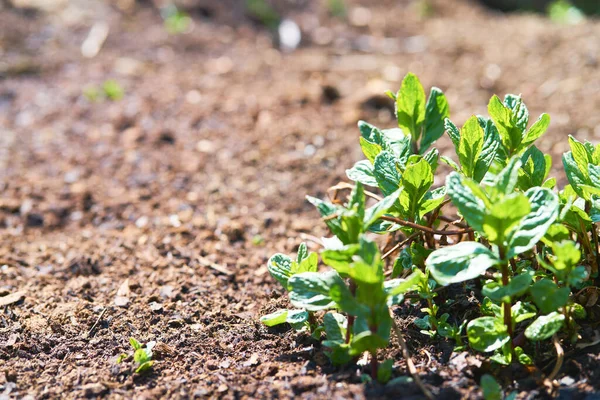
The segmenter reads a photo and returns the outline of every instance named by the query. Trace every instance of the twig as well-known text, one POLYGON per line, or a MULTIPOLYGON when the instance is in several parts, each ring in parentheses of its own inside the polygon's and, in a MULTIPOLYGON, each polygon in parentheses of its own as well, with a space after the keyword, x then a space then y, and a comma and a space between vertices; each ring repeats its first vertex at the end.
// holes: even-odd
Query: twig
POLYGON ((396 223, 403 226, 409 227, 433 234, 441 235, 445 236, 454 235, 461 235, 466 233, 470 233, 475 232, 470 228, 461 230, 449 231, 442 230, 438 230, 421 225, 411 222, 403 220, 399 218, 387 216, 381 216, 380 219, 396 223))
POLYGON ((215 263, 202 256, 198 256, 198 261, 203 265, 210 268, 215 270, 228 276, 232 276, 234 273, 230 270, 225 267, 215 263))
POLYGON ((106 306, 101 312, 97 319, 88 332, 86 337, 89 338, 94 332, 97 326, 103 317, 107 310, 106 306))
POLYGON ((392 327, 396 335, 404 357, 406 361, 408 369, 415 382, 419 387, 427 399, 432 400, 434 399, 434 397, 430 390, 426 387, 419 377, 418 372, 410 356, 410 354, 401 332, 390 309, 390 316, 392 319, 392 327))
POLYGON ((323 243, 322 240, 317 237, 316 236, 305 233, 300 233, 300 235, 301 239, 310 241, 314 243, 319 245, 319 246, 323 247, 323 243))
POLYGON ((555 333, 552 340, 556 350, 557 356, 556 363, 552 371, 545 380, 544 382, 546 386, 552 387, 552 382, 559 372, 562 366, 564 358, 564 351, 555 333))
MULTIPOLYGON (((344 189, 350 189, 350 190, 354 189, 354 186, 346 182, 340 182, 336 185, 331 187, 326 191, 330 192, 333 191, 334 193, 333 200, 337 199, 337 191, 344 189)), ((378 201, 382 201, 382 198, 376 194, 366 190, 363 192, 368 196, 378 201)))
POLYGON ((382 259, 385 259, 400 248, 406 244, 410 241, 414 240, 418 235, 418 233, 415 233, 404 240, 398 243, 388 251, 382 256, 382 259))

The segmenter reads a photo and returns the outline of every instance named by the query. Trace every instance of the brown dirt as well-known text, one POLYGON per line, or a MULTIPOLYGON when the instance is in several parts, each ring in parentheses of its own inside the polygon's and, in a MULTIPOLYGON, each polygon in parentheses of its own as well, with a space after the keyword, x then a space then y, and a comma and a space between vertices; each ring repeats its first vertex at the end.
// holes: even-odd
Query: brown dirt
MULTIPOLYGON (((540 16, 496 14, 465 1, 435 1, 433 15, 420 17, 418 1, 372 1, 369 26, 357 27, 327 16, 317 2, 280 3, 285 14, 299 23, 306 35, 301 48, 289 54, 277 51, 269 32, 244 16, 239 2, 187 2, 195 22, 193 32, 169 37, 155 8, 142 3, 125 12, 107 3, 78 1, 48 14, 4 8, 0 15, 0 296, 25 290, 23 299, 0 308, 0 398, 82 398, 188 398, 199 397, 248 398, 422 398, 414 383, 385 387, 361 384, 357 368, 336 369, 329 365, 317 343, 286 328, 268 329, 258 322, 259 316, 286 303, 282 292, 266 271, 265 262, 273 252, 293 253, 305 236, 327 234, 304 194, 324 196, 326 189, 344 178, 344 170, 361 158, 355 125, 360 118, 385 127, 393 125, 388 105, 379 95, 386 89, 396 89, 404 73, 414 71, 427 87, 437 85, 448 94, 454 120, 460 124, 472 113, 484 113, 490 94, 522 93, 533 115, 549 111, 554 121, 540 148, 554 155, 557 171, 568 133, 592 140, 600 139, 600 41, 600 21, 589 21, 574 27, 558 26, 540 16), (128 337, 157 342, 157 364, 149 375, 133 374, 130 360, 116 366, 115 357, 129 349, 128 337), (98 57, 82 59, 79 48, 94 21, 109 21, 110 33, 98 57), (90 102, 82 94, 83 88, 113 77, 126 89, 121 101, 90 102), (128 301, 115 305, 117 290, 128 301)), ((421 307, 406 305, 396 312, 422 376, 439 398, 478 397, 478 377, 490 367, 469 354, 452 355, 452 344, 425 339, 411 322, 421 307)), ((568 348, 559 391, 564 398, 583 398, 600 389, 599 347, 568 348)), ((507 382, 511 376, 519 380, 512 387, 527 397, 549 396, 536 382, 542 372, 504 371, 507 382)), ((544 372, 554 364, 551 348, 539 348, 538 365, 544 372)), ((405 364, 395 346, 389 353, 396 358, 396 377, 406 373, 405 364)), ((347 1, 351 10, 361 2, 347 1)), ((593 337, 592 327, 583 336, 593 337)))

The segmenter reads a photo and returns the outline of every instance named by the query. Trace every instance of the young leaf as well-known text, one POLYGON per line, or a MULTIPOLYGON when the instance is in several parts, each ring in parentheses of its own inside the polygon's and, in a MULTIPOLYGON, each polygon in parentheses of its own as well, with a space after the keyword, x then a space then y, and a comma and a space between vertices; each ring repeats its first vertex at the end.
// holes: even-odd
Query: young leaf
POLYGON ((550 314, 538 317, 525 331, 525 336, 529 339, 535 341, 540 341, 545 340, 551 337, 561 329, 564 323, 565 318, 564 315, 557 312, 552 312, 550 314))
POLYGON ((336 302, 332 297, 332 291, 339 291, 348 290, 345 284, 336 271, 330 271, 322 274, 315 272, 307 272, 291 276, 288 282, 290 289, 290 301, 295 307, 305 309, 309 311, 317 311, 336 307, 336 302))
POLYGON ((374 161, 377 155, 382 151, 382 147, 379 145, 369 141, 366 139, 362 137, 359 138, 361 148, 366 158, 372 163, 374 163, 374 161))
POLYGON ((429 163, 424 159, 422 159, 414 164, 407 166, 402 176, 403 191, 400 195, 400 203, 404 210, 406 210, 409 217, 414 219, 417 214, 421 201, 433 183, 434 179, 429 163))
POLYGON ((467 177, 473 178, 475 173, 475 167, 478 159, 483 148, 484 138, 484 133, 476 116, 471 116, 464 125, 460 133, 460 138, 457 152, 462 170, 467 177))
POLYGON ((287 289, 288 283, 288 279, 292 274, 291 270, 292 266, 292 262, 291 258, 283 254, 277 253, 271 257, 268 261, 267 266, 268 270, 272 277, 276 279, 283 287, 287 289))
POLYGON ((287 319, 288 313, 288 309, 283 309, 277 311, 273 313, 268 314, 261 317, 260 320, 266 326, 270 327, 285 323, 287 319))
POLYGON ((396 159, 389 151, 383 151, 375 158, 374 167, 374 175, 379 187, 384 194, 384 195, 389 196, 400 188, 400 174, 396 166, 396 159))
POLYGON ((334 312, 328 312, 323 318, 323 323, 327 338, 328 341, 332 341, 341 342, 345 341, 346 332, 347 326, 347 319, 344 315, 334 312))
POLYGON ((426 261, 426 267, 430 272, 432 277, 439 283, 444 286, 454 283, 466 281, 477 277, 484 273, 487 269, 497 264, 500 260, 491 251, 481 244, 474 242, 463 242, 456 245, 439 249, 433 252, 426 261))
POLYGON ((480 317, 469 322, 467 326, 467 332, 470 346, 477 351, 486 352, 490 352, 499 349, 511 339, 507 331, 507 327, 503 323, 501 319, 494 317, 480 317))
POLYGON ((508 301, 525 293, 528 290, 533 277, 528 273, 524 273, 516 276, 511 279, 508 285, 502 285, 496 282, 492 282, 485 285, 482 289, 482 295, 489 297, 492 301, 501 302, 508 301))
POLYGON ((477 182, 481 182, 485 176, 496 157, 501 141, 497 129, 491 119, 483 118, 485 117, 477 116, 478 120, 481 127, 484 131, 484 142, 482 150, 478 158, 475 163, 475 167, 473 175, 473 179, 477 182))
POLYGON ((570 293, 570 289, 566 287, 559 288, 552 280, 545 278, 538 281, 531 287, 530 291, 535 303, 544 314, 548 314, 559 309, 558 308, 565 306, 568 300, 570 293))
POLYGON ((538 119, 530 128, 525 135, 521 144, 521 147, 525 147, 531 144, 545 133, 550 123, 550 116, 544 112, 538 119))
POLYGON ((456 149, 458 149, 460 141, 460 132, 457 126, 448 118, 444 119, 444 124, 445 130, 448 134, 456 149))
POLYGON ((396 98, 396 113, 398 125, 405 133, 409 133, 415 142, 419 140, 420 136, 420 129, 425 117, 425 93, 423 87, 417 77, 413 73, 408 73, 403 80, 401 87, 396 98))
POLYGON ((372 164, 367 160, 363 160, 358 162, 350 169, 346 170, 346 174, 349 179, 353 181, 361 183, 368 186, 377 187, 378 185, 377 181, 374 175, 374 168, 372 164))
POLYGON ((510 108, 506 107, 497 96, 494 95, 490 100, 488 107, 488 112, 495 123, 497 127, 503 144, 505 148, 509 153, 509 156, 513 154, 521 143, 522 138, 520 129, 515 124, 513 120, 513 114, 510 108))
POLYGON ((511 258, 519 254, 529 250, 542 239, 550 225, 557 219, 559 204, 558 197, 551 190, 544 188, 533 188, 526 191, 525 195, 529 198, 529 202, 531 206, 531 212, 523 218, 514 230, 508 242, 509 246, 508 257, 511 258))
POLYGON ((483 231, 490 242, 495 244, 504 246, 504 242, 514 228, 521 220, 524 216, 530 213, 531 209, 528 198, 521 193, 514 193, 505 197, 499 202, 495 203, 489 211, 485 214, 483 224, 483 231))
POLYGON ((420 148, 422 154, 437 140, 444 134, 444 120, 450 116, 448 101, 441 90, 435 87, 432 87, 426 104, 425 121, 425 126, 420 148))
POLYGON ((447 193, 451 199, 453 204, 455 205, 471 227, 479 232, 483 232, 483 222, 486 212, 486 208, 483 200, 474 193, 472 187, 466 184, 467 180, 462 178, 458 173, 454 172, 447 176, 446 183, 447 193))

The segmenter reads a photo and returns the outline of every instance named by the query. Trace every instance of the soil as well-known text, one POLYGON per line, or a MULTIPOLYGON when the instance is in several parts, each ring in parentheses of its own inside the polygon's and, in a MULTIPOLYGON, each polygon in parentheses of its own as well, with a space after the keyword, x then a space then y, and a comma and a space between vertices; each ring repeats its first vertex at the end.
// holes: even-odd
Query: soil
MULTIPOLYGON (((188 1, 184 5, 194 22, 192 31, 175 36, 167 33, 157 8, 150 2, 105 2, 77 0, 49 11, 14 8, 0 2, 0 309, 0 398, 291 398, 423 398, 417 386, 411 382, 385 386, 361 383, 361 367, 333 368, 317 343, 287 327, 265 328, 257 318, 287 304, 286 297, 266 269, 266 261, 275 251, 292 255, 301 241, 318 250, 311 238, 328 235, 314 208, 304 201, 305 194, 324 197, 328 188, 345 178, 345 169, 361 158, 356 123, 360 118, 383 127, 393 127, 390 104, 382 94, 385 89, 397 89, 405 72, 415 72, 427 88, 434 84, 447 92, 454 122, 462 123, 473 113, 484 113, 491 94, 521 93, 535 118, 543 111, 552 115, 552 125, 539 147, 554 156, 554 172, 564 183, 559 156, 567 149, 566 134, 597 141, 600 137, 600 40, 600 21, 588 20, 576 26, 559 26, 539 15, 504 15, 467 1, 437 0, 424 12, 422 0, 347 1, 350 21, 329 16, 319 1, 277 2, 278 10, 301 27, 304 39, 296 51, 280 52, 272 33, 244 13, 241 1, 188 1), (147 374, 134 374, 132 357, 116 365, 117 356, 131 351, 129 337, 156 342, 154 368, 147 374), (80 48, 93 23, 108 22, 108 38, 95 58, 83 59, 80 48), (120 101, 90 100, 82 92, 109 79, 117 80, 126 93, 120 101)), ((419 306, 407 304, 395 311, 422 379, 438 398, 479 398, 478 378, 492 367, 479 355, 452 352, 452 343, 427 339, 411 321, 422 314, 419 306)), ((524 398, 593 398, 600 389, 600 346, 577 347, 565 344, 566 359, 558 379, 561 385, 550 392, 540 382, 556 362, 552 346, 541 346, 536 354, 537 368, 501 371, 497 374, 524 398)), ((395 377, 407 375, 406 364, 395 344, 386 354, 395 358, 395 377)), ((580 343, 593 343, 596 326, 585 326, 580 343)), ((469 292, 456 295, 468 310, 469 292)))

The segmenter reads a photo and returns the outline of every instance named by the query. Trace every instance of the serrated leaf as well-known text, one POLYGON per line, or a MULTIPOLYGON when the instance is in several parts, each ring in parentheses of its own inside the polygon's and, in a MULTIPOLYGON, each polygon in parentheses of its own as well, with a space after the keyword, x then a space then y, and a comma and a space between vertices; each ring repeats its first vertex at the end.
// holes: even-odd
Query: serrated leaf
POLYGON ((542 341, 550 338, 562 328, 565 319, 564 315, 556 312, 549 313, 551 314, 538 317, 525 331, 525 336, 529 339, 535 341, 542 341))
POLYGON ((463 179, 458 173, 454 172, 447 177, 446 182, 447 193, 451 199, 453 204, 455 205, 471 227, 479 232, 483 232, 483 224, 484 216, 486 213, 486 208, 483 200, 477 196, 470 186, 463 184, 463 179))
POLYGON ((411 218, 415 218, 418 214, 420 204, 423 198, 433 183, 434 179, 429 163, 425 159, 421 159, 420 161, 414 164, 407 166, 402 176, 402 183, 403 189, 399 199, 401 206, 407 211, 407 215, 411 218))
POLYGON ((374 168, 372 164, 369 160, 361 160, 356 163, 351 169, 346 169, 346 174, 349 179, 353 181, 361 183, 368 186, 377 187, 378 185, 377 181, 374 175, 374 168))
POLYGON ((538 119, 530 128, 526 133, 521 144, 521 147, 524 148, 531 144, 545 133, 550 123, 550 117, 547 113, 542 113, 538 119))
POLYGON ((521 134, 522 130, 515 126, 515 121, 513 118, 513 113, 510 108, 506 107, 497 96, 494 95, 490 100, 488 107, 488 111, 496 126, 500 135, 503 145, 510 155, 512 155, 520 145, 522 138, 521 134))
POLYGON ((490 242, 500 246, 505 246, 505 240, 523 217, 530 213, 531 209, 528 198, 521 193, 514 193, 505 197, 500 201, 494 204, 489 211, 485 214, 483 224, 483 231, 490 242))
POLYGON ((444 119, 444 124, 445 130, 448 134, 456 149, 458 149, 459 144, 460 140, 460 132, 457 126, 448 118, 444 119))
POLYGON ((467 177, 473 178, 475 171, 475 165, 483 148, 484 138, 484 133, 476 116, 473 116, 466 121, 461 130, 459 143, 457 151, 462 170, 467 177))
POLYGON ((397 169, 395 157, 388 151, 382 151, 376 158, 374 164, 374 175, 380 189, 387 197, 399 189, 401 176, 397 169))
POLYGON ((292 274, 291 270, 292 268, 292 259, 284 254, 277 253, 271 257, 268 261, 267 266, 268 270, 272 277, 276 279, 283 287, 287 289, 288 281, 289 278, 292 274))
POLYGON ((501 140, 497 130, 491 119, 477 116, 479 123, 484 132, 484 140, 483 147, 479 156, 475 163, 473 178, 476 182, 481 182, 485 175, 488 171, 494 160, 498 151, 498 149, 501 144, 501 140))
POLYGON ((494 184, 493 186, 497 192, 507 195, 513 192, 516 186, 518 178, 518 172, 522 165, 521 160, 517 157, 513 157, 508 163, 506 167, 501 171, 499 172, 494 180, 494 184))
POLYGON ((418 141, 420 137, 420 129, 425 117, 425 103, 426 101, 424 89, 417 77, 413 73, 408 73, 403 80, 401 87, 396 97, 396 114, 398 125, 404 132, 409 132, 414 141, 418 141))
POLYGON ((581 188, 581 186, 590 183, 587 175, 579 169, 577 162, 575 160, 572 152, 564 153, 562 159, 565 173, 572 189, 579 197, 585 198, 586 195, 581 188))
POLYGON ((343 291, 342 287, 348 290, 345 284, 336 271, 330 271, 325 273, 307 272, 291 276, 288 282, 290 289, 290 301, 295 307, 305 309, 309 311, 317 311, 336 307, 336 302, 332 297, 332 292, 335 290, 343 291))
POLYGON ((508 257, 511 258, 519 254, 527 251, 534 247, 543 237, 551 224, 557 219, 558 215, 559 204, 558 197, 551 190, 544 188, 531 188, 524 193, 528 197, 531 208, 530 213, 523 218, 513 231, 508 241, 509 245, 508 257))
POLYGON ((449 117, 449 104, 444 94, 439 88, 433 87, 430 92, 426 106, 425 119, 425 126, 420 148, 422 154, 437 140, 444 134, 444 120, 449 117))
POLYGON ((481 244, 474 242, 463 242, 456 245, 439 249, 433 252, 426 260, 426 267, 430 272, 432 277, 440 284, 444 286, 454 283, 466 281, 477 277, 484 273, 487 269, 499 263, 498 258, 491 251, 481 244))
POLYGON ((382 151, 382 147, 379 145, 371 142, 367 140, 362 137, 359 138, 361 148, 366 158, 372 163, 374 163, 374 161, 377 155, 382 151))

